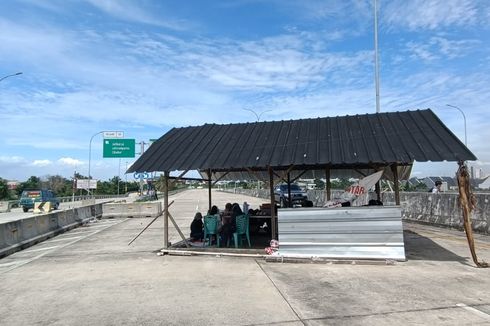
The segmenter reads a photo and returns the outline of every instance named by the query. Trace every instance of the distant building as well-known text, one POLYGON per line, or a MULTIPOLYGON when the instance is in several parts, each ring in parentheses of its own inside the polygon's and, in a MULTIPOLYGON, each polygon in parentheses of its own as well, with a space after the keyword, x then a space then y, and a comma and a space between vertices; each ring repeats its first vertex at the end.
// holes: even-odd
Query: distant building
POLYGON ((14 190, 19 186, 20 182, 15 180, 11 180, 13 181, 7 181, 7 186, 9 190, 14 190))
POLYGON ((490 188, 490 177, 487 177, 481 181, 484 181, 482 182, 479 184, 478 184, 477 188, 484 190, 489 190, 490 188))

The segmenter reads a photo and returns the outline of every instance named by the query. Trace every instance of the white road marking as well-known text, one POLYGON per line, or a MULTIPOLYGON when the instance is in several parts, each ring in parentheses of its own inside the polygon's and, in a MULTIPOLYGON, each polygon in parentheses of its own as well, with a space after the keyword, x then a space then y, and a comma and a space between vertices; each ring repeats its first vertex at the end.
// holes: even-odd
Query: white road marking
POLYGON ((67 237, 55 239, 51 239, 47 241, 51 242, 59 242, 75 239, 81 238, 83 236, 78 236, 74 237, 67 237))
POLYGON ((14 261, 12 262, 0 264, 0 267, 5 267, 17 264, 20 262, 14 261))
POLYGON ((49 247, 34 249, 25 250, 22 252, 26 253, 29 253, 34 252, 48 250, 57 248, 60 246, 51 246, 53 247, 49 247))
POLYGON ((490 320, 490 315, 482 311, 475 308, 462 303, 457 303, 456 306, 464 309, 474 313, 487 320, 490 320))

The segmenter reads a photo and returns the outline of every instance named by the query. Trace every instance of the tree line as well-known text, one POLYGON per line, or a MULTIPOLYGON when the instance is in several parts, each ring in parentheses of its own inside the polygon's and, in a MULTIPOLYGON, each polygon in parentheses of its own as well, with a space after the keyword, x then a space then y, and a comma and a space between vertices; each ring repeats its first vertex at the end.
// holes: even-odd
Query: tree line
MULTIPOLYGON (((24 190, 29 190, 48 189, 54 191, 57 197, 61 197, 86 194, 85 190, 76 190, 73 178, 68 179, 58 175, 48 175, 43 177, 31 176, 25 181, 18 184, 16 188, 12 190, 8 188, 7 180, 0 178, 0 200, 14 200, 19 199, 24 190)), ((139 191, 139 183, 133 181, 131 182, 126 182, 122 180, 117 176, 115 176, 107 181, 97 181, 97 189, 93 190, 93 194, 98 195, 108 195, 123 194, 127 192, 139 191)), ((87 179, 78 173, 74 176, 78 179, 87 179)))

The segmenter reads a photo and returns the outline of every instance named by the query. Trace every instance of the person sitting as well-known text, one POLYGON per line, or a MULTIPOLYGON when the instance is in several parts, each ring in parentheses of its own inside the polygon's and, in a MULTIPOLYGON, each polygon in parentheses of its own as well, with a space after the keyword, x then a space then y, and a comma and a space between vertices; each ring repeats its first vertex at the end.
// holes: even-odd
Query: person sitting
POLYGON ((214 205, 214 207, 213 205, 209 211, 208 210, 208 215, 218 215, 219 213, 218 207, 214 205))
POLYGON ((202 241, 204 236, 203 226, 202 215, 199 211, 195 215, 193 220, 190 226, 191 231, 190 235, 191 239, 191 241, 202 241))
POLYGON ((222 223, 223 224, 227 223, 231 217, 232 211, 232 205, 231 203, 227 203, 225 206, 224 212, 223 210, 220 215, 222 223))
POLYGON ((223 220, 223 224, 221 228, 221 234, 223 242, 222 243, 227 246, 229 245, 229 240, 233 238, 233 233, 236 232, 236 217, 243 214, 239 204, 235 203, 234 203, 231 210, 231 214, 229 218, 223 220))

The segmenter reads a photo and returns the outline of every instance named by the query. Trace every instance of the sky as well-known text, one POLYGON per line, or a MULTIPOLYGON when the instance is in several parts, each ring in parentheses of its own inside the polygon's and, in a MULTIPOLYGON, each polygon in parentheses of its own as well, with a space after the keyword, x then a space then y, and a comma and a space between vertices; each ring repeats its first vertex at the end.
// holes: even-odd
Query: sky
MULTIPOLYGON (((61 175, 69 178, 75 171, 88 176, 90 138, 101 131, 124 131, 125 138, 133 138, 138 142, 159 138, 172 128, 210 123, 234 123, 261 120, 278 120, 376 113, 374 66, 374 0, 303 0, 150 1, 70 0, 9 0, 0 2, 0 78, 18 72, 23 74, 0 80, 0 178, 23 181, 30 176, 61 175)), ((467 122, 467 145, 479 160, 469 164, 490 174, 490 112, 490 4, 485 0, 378 0, 378 24, 381 112, 431 108, 456 136, 464 142, 465 129, 462 113, 446 104, 457 106, 464 112, 467 122)), ((125 168, 135 160, 102 158, 102 135, 95 135, 92 142, 91 175, 97 179, 108 179, 116 175, 124 176, 125 168)), ((411 176, 453 176, 457 168, 456 163, 415 163, 411 176)))

